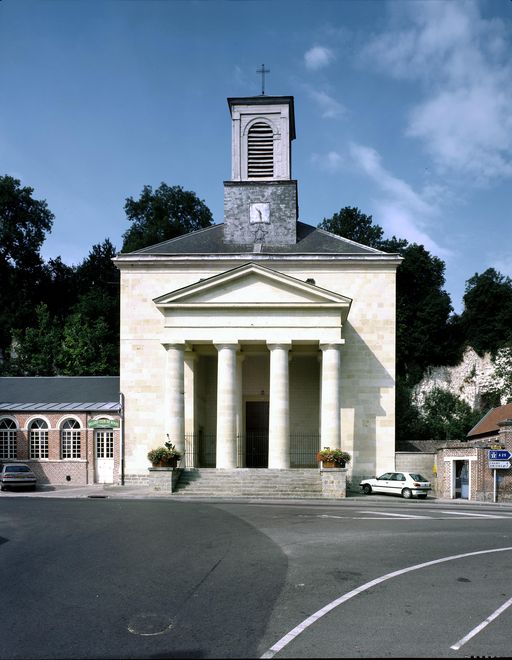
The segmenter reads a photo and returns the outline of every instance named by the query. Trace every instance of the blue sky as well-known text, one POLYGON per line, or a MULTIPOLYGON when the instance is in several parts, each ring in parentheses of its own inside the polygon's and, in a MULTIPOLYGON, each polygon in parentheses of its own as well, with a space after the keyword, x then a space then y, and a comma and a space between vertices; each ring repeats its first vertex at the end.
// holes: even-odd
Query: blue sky
POLYGON ((43 247, 44 258, 59 256, 68 264, 81 262, 93 245, 109 237, 119 250, 128 225, 123 208, 127 196, 138 197, 145 183, 157 187, 162 181, 192 190, 211 208, 216 222, 223 220, 223 181, 230 178, 230 120, 226 97, 261 94, 261 78, 255 71, 263 62, 270 71, 266 78, 266 94, 295 96, 297 138, 293 144, 293 175, 299 182, 300 220, 314 225, 345 206, 357 206, 384 228, 385 233, 421 243, 446 262, 446 287, 458 312, 467 278, 491 266, 512 277, 512 2, 505 0, 411 0, 217 1, 4 0, 0 2, 0 173, 12 175, 34 189, 35 198, 46 199, 56 221, 43 247))

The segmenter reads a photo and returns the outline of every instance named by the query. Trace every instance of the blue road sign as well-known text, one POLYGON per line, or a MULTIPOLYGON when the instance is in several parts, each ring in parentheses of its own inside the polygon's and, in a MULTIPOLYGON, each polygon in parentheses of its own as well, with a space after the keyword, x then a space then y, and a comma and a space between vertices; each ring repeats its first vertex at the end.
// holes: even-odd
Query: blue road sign
POLYGON ((508 450, 488 450, 488 460, 499 461, 507 461, 512 455, 508 450))

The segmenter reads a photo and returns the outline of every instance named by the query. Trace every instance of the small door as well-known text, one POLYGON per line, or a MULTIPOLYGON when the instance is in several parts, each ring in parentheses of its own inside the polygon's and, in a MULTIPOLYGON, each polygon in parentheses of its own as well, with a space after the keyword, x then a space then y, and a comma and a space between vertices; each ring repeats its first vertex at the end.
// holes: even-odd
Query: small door
POLYGON ((464 460, 455 461, 455 483, 454 494, 455 498, 469 499, 469 462, 464 460))
POLYGON ((114 432, 111 430, 95 430, 95 483, 113 483, 114 461, 114 432))
POLYGON ((268 446, 269 424, 269 401, 257 401, 255 402, 246 402, 246 466, 249 468, 268 468, 268 446))

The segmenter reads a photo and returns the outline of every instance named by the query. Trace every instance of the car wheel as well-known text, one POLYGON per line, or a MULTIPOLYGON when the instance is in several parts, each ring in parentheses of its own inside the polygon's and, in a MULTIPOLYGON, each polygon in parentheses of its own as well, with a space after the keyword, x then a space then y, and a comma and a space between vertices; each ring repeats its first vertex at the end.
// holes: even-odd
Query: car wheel
POLYGON ((364 484, 363 489, 364 494, 369 495, 372 493, 372 489, 370 485, 368 484, 364 484))
POLYGON ((402 491, 402 497, 405 499, 411 499, 412 497, 412 491, 408 488, 404 488, 402 491))
POLYGON ((1 492, 2 491, 6 491, 6 486, 2 485, 0 487, 1 492))

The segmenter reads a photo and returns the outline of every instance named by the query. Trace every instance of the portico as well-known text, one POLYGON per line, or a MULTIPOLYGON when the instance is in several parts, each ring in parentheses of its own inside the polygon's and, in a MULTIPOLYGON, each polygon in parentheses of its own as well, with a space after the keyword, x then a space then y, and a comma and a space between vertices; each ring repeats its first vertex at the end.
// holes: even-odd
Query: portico
POLYGON ((351 299, 255 264, 247 264, 155 299, 154 303, 162 315, 162 346, 166 352, 165 388, 166 434, 187 456, 187 465, 197 467, 201 462, 201 447, 208 436, 210 460, 215 444, 215 467, 228 469, 247 466, 247 437, 254 438, 254 405, 249 407, 249 420, 246 404, 265 403, 269 408, 259 421, 260 447, 259 468, 289 469, 297 452, 297 436, 308 437, 307 446, 302 448, 302 463, 315 466, 314 454, 322 446, 341 447, 340 402, 340 352, 345 340, 339 336, 350 310, 351 299), (298 408, 305 405, 300 398, 307 398, 316 411, 304 427, 304 420, 290 420, 291 398, 298 408), (307 364, 308 379, 300 372, 300 363, 307 364), (296 363, 290 380, 290 364, 296 363))

